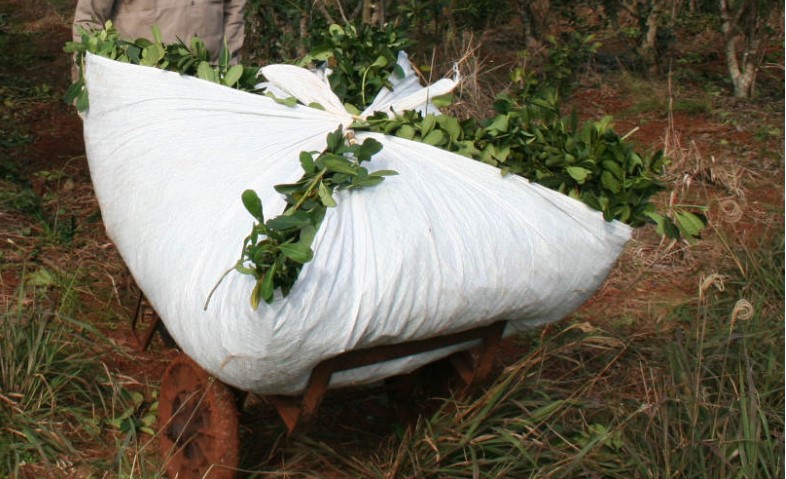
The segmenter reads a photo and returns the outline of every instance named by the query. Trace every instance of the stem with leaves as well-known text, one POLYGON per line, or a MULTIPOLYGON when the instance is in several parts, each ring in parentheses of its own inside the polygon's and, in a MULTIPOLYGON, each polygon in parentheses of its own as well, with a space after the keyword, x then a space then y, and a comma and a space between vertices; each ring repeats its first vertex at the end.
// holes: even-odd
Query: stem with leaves
POLYGON ((200 78, 205 80, 246 91, 256 91, 258 69, 230 64, 230 56, 226 48, 220 53, 217 65, 210 62, 210 52, 206 49, 203 41, 197 37, 192 38, 190 47, 181 41, 170 44, 163 44, 159 27, 153 27, 152 33, 153 41, 143 38, 132 41, 121 39, 118 32, 111 21, 107 21, 103 30, 93 32, 80 28, 81 41, 65 43, 64 51, 73 54, 78 70, 78 75, 67 91, 64 98, 66 103, 75 105, 80 112, 86 111, 89 106, 88 96, 84 76, 84 58, 88 52, 121 62, 154 67, 200 78))
POLYGON ((370 172, 361 165, 382 149, 382 144, 370 137, 361 143, 355 142, 351 130, 344 134, 343 127, 327 135, 327 148, 321 152, 300 152, 300 163, 305 174, 295 183, 275 185, 275 190, 285 196, 286 202, 285 212, 266 221, 261 200, 254 190, 246 190, 242 195, 243 204, 256 221, 250 233, 244 240, 242 254, 235 267, 238 272, 254 276, 256 282, 250 297, 251 306, 256 310, 261 300, 271 304, 277 289, 285 296, 289 293, 303 265, 313 259, 312 243, 328 208, 337 206, 333 195, 336 190, 348 190, 379 185, 386 176, 395 175, 396 171, 384 170, 370 172))

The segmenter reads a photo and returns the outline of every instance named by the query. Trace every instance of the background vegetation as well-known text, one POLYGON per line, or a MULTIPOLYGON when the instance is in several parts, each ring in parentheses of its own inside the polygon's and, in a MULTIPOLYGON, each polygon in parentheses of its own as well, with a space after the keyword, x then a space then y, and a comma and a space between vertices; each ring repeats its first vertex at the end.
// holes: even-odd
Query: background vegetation
MULTIPOLYGON (((604 287, 582 309, 560 323, 506 342, 499 355, 499 379, 463 400, 423 387, 436 381, 421 381, 405 401, 395 401, 373 389, 334 392, 312 427, 291 438, 263 400, 246 402, 243 437, 248 446, 243 465, 246 477, 495 477, 782 477, 784 472, 784 265, 783 2, 762 1, 583 1, 272 2, 249 0, 249 33, 244 63, 303 59, 329 47, 359 53, 391 41, 403 43, 426 82, 450 73, 457 62, 464 80, 449 111, 462 120, 492 117, 498 94, 526 91, 525 100, 555 90, 562 118, 574 110, 577 122, 609 122, 626 144, 645 155, 664 152, 666 191, 655 198, 660 209, 671 210, 686 205, 705 205, 709 226, 696 243, 664 239, 652 226, 640 228, 604 287), (333 22, 372 25, 365 42, 330 43, 327 26, 333 22), (415 420, 389 413, 416 398, 415 420), (752 64, 757 75, 748 88, 739 77, 752 64)), ((61 101, 71 74, 62 46, 68 38, 73 0, 0 1, 0 47, 8 54, 0 69, 2 114, 0 146, 0 477, 161 477, 162 464, 153 427, 157 382, 173 350, 157 339, 149 351, 139 352, 128 324, 137 299, 133 282, 104 233, 85 161, 78 116, 61 101)), ((556 135, 553 122, 537 122, 529 127, 556 135)))

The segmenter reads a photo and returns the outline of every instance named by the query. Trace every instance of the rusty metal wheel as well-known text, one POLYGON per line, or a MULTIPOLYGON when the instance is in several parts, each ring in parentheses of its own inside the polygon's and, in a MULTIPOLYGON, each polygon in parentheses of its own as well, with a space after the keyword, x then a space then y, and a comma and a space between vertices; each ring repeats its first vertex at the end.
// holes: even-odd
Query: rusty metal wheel
POLYGON ((158 417, 159 439, 168 477, 172 479, 234 479, 239 460, 238 414, 233 395, 223 383, 211 376, 182 352, 167 368, 162 379, 159 398, 158 417))

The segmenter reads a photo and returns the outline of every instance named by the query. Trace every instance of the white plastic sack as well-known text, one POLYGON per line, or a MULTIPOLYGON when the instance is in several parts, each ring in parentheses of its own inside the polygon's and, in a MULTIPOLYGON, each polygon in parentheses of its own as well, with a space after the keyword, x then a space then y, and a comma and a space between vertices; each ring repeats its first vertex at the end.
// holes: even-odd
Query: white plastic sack
MULTIPOLYGON (((369 170, 392 169, 400 172, 376 187, 336 194, 337 207, 329 209, 314 241, 314 260, 304 266, 289 296, 252 310, 248 301, 255 279, 233 271, 222 281, 205 310, 206 297, 224 273, 235 264, 253 221, 240 202, 241 192, 250 188, 258 192, 269 218, 282 212, 285 200, 272 187, 297 181, 302 174, 298 158, 300 151, 324 150, 327 133, 352 121, 327 86, 305 70, 283 64, 264 68, 265 77, 279 88, 307 102, 318 101, 328 112, 302 106, 288 107, 267 98, 153 68, 130 65, 88 55, 86 75, 91 105, 83 120, 89 166, 107 231, 138 283, 183 351, 226 384, 262 394, 291 394, 303 391, 312 369, 323 360, 349 350, 437 336, 509 319, 506 335, 560 319, 582 304, 601 285, 630 235, 629 226, 604 221, 601 214, 572 199, 515 176, 502 176, 496 168, 420 143, 374 134, 357 134, 359 141, 371 135, 385 146, 368 165, 369 170)), ((368 382, 410 371, 453 350, 441 350, 335 374, 331 386, 368 382)), ((385 109, 403 100, 394 89, 376 108, 385 109)), ((439 93, 407 90, 425 101, 439 93)))

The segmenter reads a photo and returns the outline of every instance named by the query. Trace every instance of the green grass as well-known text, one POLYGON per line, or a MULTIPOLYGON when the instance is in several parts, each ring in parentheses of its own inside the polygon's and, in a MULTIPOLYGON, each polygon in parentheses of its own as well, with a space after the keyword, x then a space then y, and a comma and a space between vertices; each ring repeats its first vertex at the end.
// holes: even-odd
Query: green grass
POLYGON ((69 317, 74 301, 73 283, 64 278, 57 293, 50 294, 55 280, 47 271, 42 269, 24 275, 30 282, 19 288, 17 300, 0 317, 0 425, 0 476, 13 478, 17 474, 19 465, 26 462, 41 463, 51 468, 63 454, 76 455, 78 450, 73 441, 90 438, 97 430, 97 419, 94 414, 94 405, 99 391, 91 379, 96 377, 96 363, 85 346, 89 341, 84 334, 84 327, 69 317))
POLYGON ((690 115, 706 115, 710 114, 714 111, 712 103, 708 97, 704 96, 696 98, 678 99, 673 103, 672 108, 674 112, 681 112, 690 115))
POLYGON ((67 274, 42 267, 29 270, 25 267, 20 273, 21 283, 13 298, 7 298, 4 311, 0 315, 0 477, 29 477, 31 467, 36 474, 43 470, 66 477, 74 474, 76 470, 89 470, 95 455, 103 455, 101 443, 113 437, 133 438, 150 423, 149 414, 144 413, 149 406, 138 395, 125 389, 103 363, 101 353, 108 350, 110 343, 92 326, 75 319, 82 309, 78 289, 79 271, 67 274))

